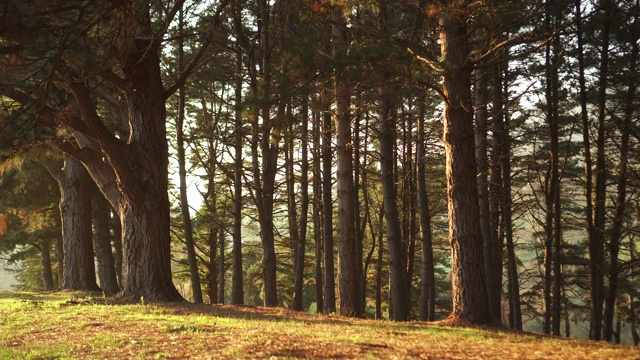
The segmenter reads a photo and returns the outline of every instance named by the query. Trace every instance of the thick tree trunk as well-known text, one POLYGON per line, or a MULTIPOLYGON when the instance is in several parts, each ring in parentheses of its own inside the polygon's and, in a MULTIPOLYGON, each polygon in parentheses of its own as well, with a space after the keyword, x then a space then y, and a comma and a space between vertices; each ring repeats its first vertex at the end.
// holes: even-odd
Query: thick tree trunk
POLYGON ((452 269, 451 273, 453 300, 451 317, 456 320, 470 321, 476 323, 487 323, 491 321, 484 272, 476 270, 484 268, 483 253, 483 240, 479 220, 479 211, 477 199, 476 165, 474 153, 475 148, 471 94, 471 75, 472 69, 468 60, 470 52, 466 19, 462 18, 463 9, 456 9, 457 5, 448 5, 454 8, 443 13, 440 22, 441 55, 445 68, 442 85, 445 97, 444 122, 444 138, 446 158, 446 171, 449 223, 449 236, 452 252, 452 269))
POLYGON ((417 203, 419 218, 421 235, 422 255, 421 290, 420 307, 420 320, 425 321, 431 321, 435 320, 435 279, 433 249, 433 240, 431 224, 428 194, 426 187, 425 144, 424 125, 425 119, 423 98, 418 104, 417 145, 417 165, 416 169, 417 173, 417 203))
POLYGON ((119 290, 115 265, 115 261, 111 245, 110 224, 109 226, 111 208, 104 196, 93 187, 92 195, 93 201, 93 210, 94 246, 98 269, 98 278, 100 286, 104 293, 108 295, 116 294, 119 290))
POLYGON ((67 157, 59 180, 61 195, 60 208, 64 246, 64 273, 62 287, 64 289, 93 291, 99 289, 96 282, 92 236, 91 179, 80 162, 74 158, 67 157))

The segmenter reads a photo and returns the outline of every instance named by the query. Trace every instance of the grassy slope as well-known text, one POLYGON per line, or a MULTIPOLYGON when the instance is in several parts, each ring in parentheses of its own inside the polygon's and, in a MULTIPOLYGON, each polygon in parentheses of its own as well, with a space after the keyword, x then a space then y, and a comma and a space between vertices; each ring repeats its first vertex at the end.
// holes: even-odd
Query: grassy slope
POLYGON ((454 327, 425 323, 397 323, 349 319, 333 316, 319 316, 293 312, 285 309, 179 304, 124 304, 112 299, 92 298, 81 298, 72 293, 34 294, 0 292, 0 359, 155 359, 162 358, 181 359, 202 358, 207 359, 234 358, 363 358, 368 359, 395 358, 454 359, 640 359, 640 349, 578 340, 556 339, 544 336, 474 328, 454 327))

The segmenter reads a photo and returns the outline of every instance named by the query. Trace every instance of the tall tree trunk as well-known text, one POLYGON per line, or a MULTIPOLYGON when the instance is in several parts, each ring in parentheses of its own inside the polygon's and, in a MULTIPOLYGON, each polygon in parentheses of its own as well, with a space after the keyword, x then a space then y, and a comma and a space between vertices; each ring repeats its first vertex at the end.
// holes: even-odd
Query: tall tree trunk
POLYGON ((591 301, 592 311, 590 335, 591 340, 600 340, 602 333, 602 323, 603 317, 602 308, 604 297, 604 248, 606 213, 606 172, 605 149, 605 126, 609 55, 609 47, 612 5, 610 0, 602 0, 600 4, 604 17, 601 34, 601 47, 599 77, 597 134, 596 145, 597 151, 595 169, 595 190, 593 227, 594 235, 589 247, 591 275, 591 301))
POLYGON ((322 225, 323 233, 322 237, 323 241, 324 265, 324 304, 323 313, 328 314, 336 312, 335 287, 334 252, 333 225, 332 177, 332 151, 331 140, 333 131, 332 126, 329 97, 328 91, 323 90, 322 98, 323 106, 322 167, 322 175, 323 227, 322 225))
POLYGON ((362 111, 359 109, 361 104, 361 97, 359 92, 356 96, 356 108, 358 108, 354 124, 353 148, 354 156, 354 205, 354 216, 356 235, 356 263, 358 291, 358 306, 362 313, 357 316, 366 315, 366 280, 363 271, 363 247, 364 231, 366 225, 361 216, 361 199, 360 195, 361 185, 360 178, 361 170, 360 159, 361 155, 360 148, 360 124, 362 111))
POLYGON ((110 226, 109 224, 111 208, 109 204, 101 193, 94 187, 92 187, 93 210, 94 246, 98 269, 98 276, 100 287, 105 294, 111 295, 116 294, 119 290, 115 266, 115 260, 113 255, 111 243, 110 226))
POLYGON ((348 81, 347 66, 337 64, 343 63, 347 55, 348 45, 346 32, 347 28, 342 6, 333 6, 332 11, 332 30, 333 58, 336 63, 334 71, 336 114, 335 120, 336 124, 337 191, 338 207, 337 231, 338 263, 339 313, 344 316, 355 316, 359 313, 358 290, 355 244, 355 228, 353 204, 354 200, 353 183, 353 165, 350 106, 351 87, 348 81))
POLYGON ((302 120, 303 118, 302 130, 301 153, 302 157, 301 162, 301 176, 300 185, 301 189, 300 220, 300 230, 298 242, 295 272, 293 310, 303 310, 303 303, 302 301, 305 263, 306 241, 309 202, 308 185, 308 173, 309 169, 308 154, 308 101, 308 97, 304 97, 302 107, 302 120))
MULTIPOLYGON (((408 321, 409 310, 406 285, 406 259, 403 246, 394 175, 395 165, 394 161, 395 123, 391 117, 393 93, 388 84, 390 76, 388 69, 389 64, 383 64, 383 83, 378 90, 380 98, 379 121, 380 163, 382 190, 384 198, 384 208, 386 223, 386 232, 389 252, 390 272, 389 311, 389 319, 396 321, 408 321)), ((382 34, 386 34, 387 14, 387 0, 379 0, 378 28, 382 34)))
MULTIPOLYGON (((488 154, 489 150, 488 141, 488 107, 490 91, 489 86, 489 78, 492 74, 483 67, 475 69, 475 140, 476 144, 475 153, 477 172, 478 203, 483 244, 484 271, 487 284, 487 293, 492 317, 494 321, 499 321, 500 297, 501 290, 493 276, 495 272, 493 270, 495 262, 493 249, 497 236, 490 206, 489 189, 489 163, 488 154), (494 311, 498 303, 498 314, 494 311)), ((491 175, 495 174, 492 167, 491 175)), ((495 198, 495 193, 491 194, 495 198)))
MULTIPOLYGON (((203 299, 194 241, 193 236, 193 231, 187 194, 186 171, 186 161, 183 129, 185 118, 185 89, 183 84, 178 90, 178 115, 176 121, 176 137, 179 173, 179 182, 180 204, 181 212, 183 223, 183 232, 189 267, 192 294, 194 303, 202 303, 203 299)), ((184 53, 183 36, 180 34, 178 48, 178 67, 181 74, 184 72, 184 53)), ((179 10, 179 33, 182 34, 183 24, 183 10, 179 10)))
POLYGON ((92 185, 91 179, 80 161, 72 157, 67 157, 59 179, 61 196, 60 209, 62 224, 62 231, 64 242, 64 272, 62 289, 94 291, 100 289, 96 283, 92 233, 91 189, 92 185))
MULTIPOLYGON (((593 178, 591 154, 591 146, 590 137, 591 127, 587 105, 587 93, 585 75, 585 65, 583 40, 582 9, 582 0, 576 0, 575 4, 576 14, 576 26, 578 62, 579 76, 578 74, 580 99, 584 163, 584 179, 586 227, 589 251, 590 263, 590 284, 591 296, 599 297, 599 271, 597 266, 595 266, 598 261, 596 251, 596 241, 593 217, 594 213, 593 200, 593 178)), ((598 307, 593 301, 590 305, 591 315, 590 338, 594 339, 594 319, 600 317, 598 307)))
MULTIPOLYGON (((272 139, 272 134, 274 126, 270 114, 271 109, 270 100, 271 69, 270 8, 268 1, 262 0, 258 2, 259 8, 258 30, 259 32, 261 61, 260 72, 261 80, 258 86, 256 75, 252 75, 253 79, 252 92, 261 99, 260 106, 254 107, 252 153, 255 197, 260 227, 260 234, 263 251, 262 265, 264 289, 264 306, 274 307, 278 306, 277 283, 277 268, 273 216, 274 204, 275 176, 277 172, 277 158, 279 154, 279 139, 275 135, 272 139), (257 117, 259 111, 262 116, 262 123, 259 123, 257 117), (260 157, 258 154, 258 143, 262 152, 260 157)), ((252 67, 255 67, 255 61, 252 67)))
POLYGON ((636 97, 637 81, 637 60, 639 51, 638 44, 639 17, 636 13, 633 26, 635 38, 630 43, 632 49, 629 62, 628 88, 625 100, 624 117, 619 125, 621 132, 619 164, 618 165, 617 194, 609 244, 609 256, 608 273, 609 279, 606 297, 604 315, 604 340, 611 341, 613 333, 613 319, 615 314, 616 300, 618 293, 618 285, 620 269, 618 262, 622 232, 627 210, 627 195, 629 148, 630 136, 635 107, 634 101, 636 97))
POLYGON ((242 147, 243 143, 242 122, 242 88, 243 84, 242 71, 242 48, 238 45, 236 51, 236 71, 237 73, 235 87, 235 112, 234 149, 235 147, 234 178, 233 211, 233 229, 232 252, 233 263, 232 268, 232 277, 231 304, 236 305, 244 305, 243 275, 242 236, 242 200, 243 196, 242 191, 243 160, 242 147))
POLYGON ((477 199, 476 165, 474 153, 475 148, 471 94, 471 65, 468 60, 470 51, 466 21, 463 14, 466 6, 466 1, 464 5, 449 4, 451 10, 442 12, 440 24, 441 56, 445 67, 442 84, 445 98, 444 119, 444 134, 449 223, 449 236, 452 252, 452 269, 451 273, 453 294, 452 319, 467 320, 476 323, 487 323, 491 321, 484 273, 476 270, 484 268, 483 253, 483 240, 479 220, 479 211, 477 199))
MULTIPOLYGON (((510 117, 509 111, 505 107, 504 112, 502 156, 501 159, 503 192, 502 201, 502 214, 503 224, 505 231, 505 238, 507 257, 507 272, 509 300, 509 319, 511 328, 517 330, 522 330, 522 319, 519 280, 513 235, 512 212, 511 177, 511 152, 510 117)), ((509 79, 508 72, 508 64, 504 63, 504 84, 503 95, 506 99, 509 93, 508 88, 509 79)))
POLYGON ((324 310, 323 291, 323 273, 322 269, 323 253, 323 224, 322 217, 323 197, 322 193, 323 189, 321 167, 320 163, 322 151, 322 146, 320 142, 322 127, 321 123, 322 115, 314 109, 313 116, 313 159, 312 163, 313 169, 313 223, 315 254, 315 275, 316 313, 320 313, 324 310))
POLYGON ((424 124, 425 120, 425 110, 424 97, 419 100, 418 106, 417 143, 416 165, 417 177, 417 203, 420 223, 422 254, 421 290, 420 307, 420 320, 424 321, 426 320, 431 321, 435 320, 435 279, 433 249, 433 240, 431 224, 428 193, 426 187, 426 168, 425 163, 426 159, 425 148, 425 128, 424 124))

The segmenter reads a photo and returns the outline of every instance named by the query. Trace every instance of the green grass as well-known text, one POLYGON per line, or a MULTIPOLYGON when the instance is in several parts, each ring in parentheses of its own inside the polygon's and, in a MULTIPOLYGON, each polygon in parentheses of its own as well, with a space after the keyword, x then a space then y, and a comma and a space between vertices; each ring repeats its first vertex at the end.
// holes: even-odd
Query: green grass
POLYGON ((350 358, 366 359, 391 358, 431 358, 578 359, 639 359, 640 351, 635 348, 599 343, 512 332, 502 329, 458 327, 419 322, 397 323, 298 313, 282 309, 180 304, 133 304, 97 296, 93 298, 85 294, 65 292, 42 294, 0 292, 0 359, 124 359, 203 358, 350 358))

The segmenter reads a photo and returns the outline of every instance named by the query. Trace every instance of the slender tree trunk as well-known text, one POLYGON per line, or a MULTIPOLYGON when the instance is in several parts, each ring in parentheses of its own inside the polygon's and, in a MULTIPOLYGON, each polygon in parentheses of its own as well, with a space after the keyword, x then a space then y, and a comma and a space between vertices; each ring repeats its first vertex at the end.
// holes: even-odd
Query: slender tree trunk
MULTIPOLYGON (((475 70, 475 140, 476 144, 475 155, 477 166, 477 181, 479 212, 483 243, 484 272, 487 283, 487 293, 491 311, 491 315, 494 321, 499 321, 500 313, 500 298, 501 288, 494 277, 495 271, 494 246, 496 242, 495 222, 492 216, 489 188, 489 163, 488 154, 489 150, 488 143, 488 119, 489 115, 487 109, 490 93, 489 86, 489 78, 491 74, 483 66, 475 70)), ((491 171, 492 176, 494 172, 493 165, 491 171)), ((495 193, 491 193, 492 197, 495 198, 495 193)), ((493 159, 495 165, 496 159, 493 159)))
MULTIPOLYGON (((376 290, 375 294, 376 312, 376 319, 378 320, 382 319, 382 280, 383 258, 384 251, 383 232, 384 210, 384 204, 381 204, 378 221, 379 228, 377 232, 378 236, 378 247, 376 267, 376 290)), ((373 235, 373 239, 375 242, 375 235, 373 235)), ((373 231, 372 234, 375 234, 373 231)))
POLYGON ((479 220, 479 211, 477 199, 476 165, 474 153, 475 148, 471 94, 471 66, 468 60, 470 52, 466 20, 463 16, 465 5, 449 4, 452 8, 442 14, 440 20, 441 55, 445 68, 443 75, 443 89, 446 101, 443 114, 449 223, 449 236, 452 252, 452 269, 451 273, 453 294, 452 318, 479 323, 487 323, 491 321, 484 272, 476 270, 484 268, 483 253, 483 240, 479 220))
POLYGON ((322 215, 323 197, 322 193, 323 189, 321 167, 320 163, 322 150, 322 146, 320 142, 322 127, 320 123, 322 117, 318 111, 313 110, 313 159, 312 163, 313 169, 313 224, 315 252, 315 273, 316 313, 320 313, 324 310, 323 291, 323 273, 322 269, 323 253, 323 226, 322 215))
POLYGON ((591 298, 592 314, 590 336, 591 340, 601 340, 603 315, 602 308, 604 295, 604 281, 603 277, 605 228, 606 216, 606 177, 605 140, 606 94, 608 81, 609 47, 612 6, 610 0, 602 0, 600 5, 604 15, 601 34, 601 53, 599 75, 598 110, 597 136, 596 143, 597 151, 595 169, 595 190, 593 227, 594 235, 589 247, 591 275, 591 298))
POLYGON ((79 161, 71 157, 67 157, 59 181, 61 194, 60 209, 62 224, 62 231, 64 242, 64 272, 62 289, 94 291, 99 289, 96 282, 95 271, 92 232, 91 189, 92 184, 91 179, 85 169, 79 161))
POLYGON ((424 98, 421 98, 418 103, 417 146, 417 152, 416 156, 417 164, 416 168, 417 174, 417 203, 420 222, 422 253, 421 289, 420 308, 420 320, 424 321, 426 320, 431 321, 435 320, 435 279, 433 249, 433 240, 431 224, 428 193, 426 187, 426 168, 425 163, 426 159, 425 148, 425 131, 424 124, 425 120, 424 107, 424 98))
MULTIPOLYGON (((624 116, 620 125, 622 133, 619 147, 620 153, 618 169, 617 190, 617 195, 609 244, 609 256, 608 273, 609 279, 606 297, 604 315, 604 340, 611 341, 613 332, 613 319, 615 315, 616 300, 618 293, 618 285, 620 269, 618 256, 619 258, 620 245, 622 238, 622 232, 627 210, 627 195, 628 171, 629 149, 630 136, 635 107, 634 102, 636 97, 637 81, 637 72, 636 68, 639 49, 637 42, 638 31, 632 33, 637 37, 630 42, 632 49, 630 56, 628 83, 628 87, 625 102, 624 116)), ((634 29, 639 30, 639 16, 636 14, 633 25, 634 29)))
MULTIPOLYGON (((503 139, 502 154, 501 160, 503 189, 502 206, 502 215, 505 231, 505 238, 507 257, 507 270, 509 301, 509 310, 510 328, 517 330, 522 330, 522 319, 520 293, 517 265, 513 235, 512 212, 511 177, 511 139, 509 123, 510 123, 510 117, 507 107, 504 110, 503 139)), ((503 93, 506 99, 508 95, 508 64, 505 63, 504 86, 503 93)))
POLYGON ((300 311, 303 309, 303 287, 305 264, 306 240, 309 202, 308 185, 308 173, 309 169, 308 154, 308 120, 307 97, 303 99, 302 112, 302 117, 303 121, 302 128, 301 155, 302 155, 301 164, 301 176, 300 185, 301 189, 300 220, 300 230, 295 265, 294 295, 293 302, 293 309, 300 311))
POLYGON ((226 270, 225 263, 225 251, 226 247, 225 236, 225 231, 224 226, 219 226, 218 229, 219 256, 218 267, 219 265, 218 275, 219 273, 218 282, 218 304, 225 304, 225 274, 226 270))
POLYGON ((324 104, 323 112, 322 163, 322 178, 323 184, 322 189, 323 213, 323 234, 324 272, 324 304, 323 313, 328 314, 336 312, 335 291, 334 251, 333 228, 332 173, 332 149, 331 145, 332 129, 332 125, 330 109, 330 104, 328 101, 328 92, 324 91, 322 100, 324 104))
POLYGON ((109 222, 111 209, 110 205, 99 191, 93 186, 92 196, 93 200, 93 210, 94 246, 98 269, 98 276, 100 287, 105 294, 111 295, 116 294, 119 290, 115 266, 115 261, 112 250, 111 243, 110 227, 109 222))
POLYGON ((365 227, 362 220, 360 203, 361 203, 360 191, 361 187, 360 176, 361 170, 360 159, 361 155, 360 150, 360 132, 361 110, 359 109, 361 104, 360 94, 356 94, 356 108, 358 108, 354 124, 353 148, 354 154, 354 205, 354 216, 356 235, 356 262, 358 294, 358 307, 362 314, 357 314, 357 316, 366 315, 366 280, 363 271, 363 245, 364 231, 365 227))
POLYGON ((257 79, 253 78, 254 86, 253 90, 261 99, 261 107, 254 115, 253 122, 253 139, 252 150, 255 196, 260 226, 260 234, 263 251, 262 265, 264 289, 264 305, 271 307, 278 306, 277 283, 277 268, 273 216, 274 204, 275 176, 277 172, 277 158, 279 154, 279 142, 277 137, 272 138, 273 123, 270 114, 271 109, 270 100, 271 67, 270 14, 270 6, 267 0, 262 0, 258 2, 259 12, 258 28, 260 41, 261 59, 260 75, 261 79, 258 89, 257 79), (257 119, 257 112, 261 112, 262 118, 261 125, 257 119), (263 153, 258 157, 258 143, 263 153))
MULTIPOLYGON (((185 90, 183 85, 178 90, 178 114, 176 124, 176 137, 178 158, 179 174, 179 182, 180 204, 181 212, 183 223, 183 232, 189 267, 192 294, 194 303, 202 303, 203 299, 197 262, 194 239, 187 193, 186 174, 186 158, 184 144, 184 134, 183 130, 185 118, 185 90)), ((180 73, 184 72, 184 53, 183 36, 180 36, 178 47, 178 65, 180 73)), ((183 24, 183 10, 179 10, 179 33, 182 34, 183 24)))
POLYGON ((208 278, 209 282, 208 287, 208 294, 211 305, 218 303, 218 263, 217 259, 218 247, 218 232, 216 227, 210 225, 209 230, 208 238, 209 254, 209 274, 208 278))
POLYGON ((243 142, 242 125, 242 88, 243 84, 242 71, 242 50, 238 44, 236 51, 236 71, 237 73, 235 87, 235 123, 234 144, 235 152, 234 173, 233 222, 232 259, 233 257, 231 300, 231 304, 236 305, 244 305, 244 300, 243 278, 242 233, 242 200, 243 196, 242 191, 243 159, 242 148, 243 142))

